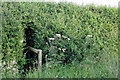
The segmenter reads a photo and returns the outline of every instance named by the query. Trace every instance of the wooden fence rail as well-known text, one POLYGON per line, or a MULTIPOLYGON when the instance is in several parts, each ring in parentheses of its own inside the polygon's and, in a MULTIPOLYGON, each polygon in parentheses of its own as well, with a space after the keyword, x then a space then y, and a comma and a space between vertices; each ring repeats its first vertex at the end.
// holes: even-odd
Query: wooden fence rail
POLYGON ((28 47, 29 50, 33 51, 33 52, 38 54, 38 71, 40 71, 41 73, 42 69, 42 50, 40 49, 36 49, 29 46, 28 47))

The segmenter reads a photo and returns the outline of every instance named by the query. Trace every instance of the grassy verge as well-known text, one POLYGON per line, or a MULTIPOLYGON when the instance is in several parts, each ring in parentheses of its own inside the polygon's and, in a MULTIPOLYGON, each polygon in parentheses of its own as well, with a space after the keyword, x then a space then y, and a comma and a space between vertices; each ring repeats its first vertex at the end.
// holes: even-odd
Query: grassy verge
POLYGON ((81 63, 74 62, 74 64, 63 66, 59 66, 52 68, 46 68, 42 73, 41 75, 37 70, 36 70, 29 72, 26 77, 29 78, 117 78, 118 70, 118 55, 116 54, 101 54, 99 57, 95 58, 94 58, 90 56, 89 56, 81 63))
MULTIPOLYGON (((70 64, 65 66, 59 65, 55 67, 47 68, 46 68, 41 72, 43 73, 38 72, 38 70, 36 69, 32 70, 28 73, 27 73, 25 78, 117 78, 118 70, 118 54, 108 53, 107 54, 103 53, 104 54, 100 54, 99 57, 97 57, 95 58, 89 55, 87 56, 85 60, 80 63, 76 62, 73 62, 73 64, 70 64)), ((1 76, 0 78, 23 78, 21 74, 16 74, 12 73, 8 72, 10 73, 2 73, 0 74, 1 76)))

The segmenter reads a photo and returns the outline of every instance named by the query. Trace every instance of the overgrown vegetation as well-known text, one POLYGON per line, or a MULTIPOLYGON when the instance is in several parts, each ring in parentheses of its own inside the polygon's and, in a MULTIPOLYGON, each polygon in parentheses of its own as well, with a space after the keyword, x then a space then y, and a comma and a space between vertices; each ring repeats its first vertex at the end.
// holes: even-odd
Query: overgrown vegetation
MULTIPOLYGON (((118 9, 104 6, 86 5, 88 6, 80 6, 70 3, 56 3, 46 2, 48 3, 42 2, 37 3, 29 2, 4 2, 2 5, 3 20, 2 25, 3 29, 2 36, 2 59, 3 63, 8 63, 3 66, 3 68, 10 66, 10 64, 7 64, 12 61, 16 62, 13 67, 17 67, 21 73, 25 68, 29 68, 25 66, 37 64, 35 62, 37 59, 37 55, 35 55, 27 49, 27 45, 38 49, 42 49, 43 51, 43 60, 44 70, 41 74, 46 76, 39 76, 40 78, 43 77, 58 78, 56 77, 70 78, 74 77, 81 78, 87 78, 91 77, 97 78, 104 77, 117 77, 117 71, 118 67, 117 56, 118 35, 117 30, 118 30, 117 26, 118 22, 117 10, 118 9), (61 67, 58 66, 63 66, 61 67)), ((29 73, 25 76, 28 77, 38 77, 37 73, 39 72, 35 71, 33 73, 29 73)), ((6 72, 7 75, 8 70, 6 70, 2 72, 6 72)), ((19 73, 15 73, 18 74, 19 76, 19 73)))

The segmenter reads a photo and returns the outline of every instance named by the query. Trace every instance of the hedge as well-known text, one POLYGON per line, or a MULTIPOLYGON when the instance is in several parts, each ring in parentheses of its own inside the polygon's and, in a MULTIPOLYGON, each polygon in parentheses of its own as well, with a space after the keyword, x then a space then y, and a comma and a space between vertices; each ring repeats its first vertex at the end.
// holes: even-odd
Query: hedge
MULTIPOLYGON (((16 62, 20 64, 18 65, 21 65, 20 67, 22 68, 22 64, 23 65, 25 64, 25 60, 24 57, 25 57, 23 53, 24 48, 22 48, 26 45, 22 42, 25 40, 24 35, 24 28, 25 28, 21 23, 22 20, 20 10, 22 9, 18 9, 20 5, 18 5, 14 3, 5 2, 7 3, 2 3, 2 50, 3 58, 3 62, 7 62, 6 63, 5 67, 7 64, 7 66, 11 66, 7 63, 11 63, 11 61, 15 61, 16 62)), ((16 67, 16 63, 15 65, 12 67, 16 67)))
MULTIPOLYGON (((117 32, 118 17, 117 16, 117 9, 115 8, 103 6, 88 5, 86 6, 79 6, 75 4, 71 3, 63 3, 43 2, 4 2, 2 6, 3 8, 3 21, 2 25, 3 29, 2 38, 3 43, 2 46, 2 52, 4 55, 4 59, 9 60, 7 61, 14 59, 14 58, 19 62, 24 65, 26 61, 24 54, 29 50, 25 50, 26 47, 29 46, 39 49, 43 49, 43 63, 45 63, 46 59, 45 57, 47 57, 47 61, 49 62, 65 64, 71 63, 73 61, 77 61, 81 62, 87 55, 91 54, 96 57, 98 54, 107 53, 116 53, 117 51, 117 47, 116 47, 118 43, 117 32)), ((34 61, 33 59, 37 60, 36 59, 37 54, 33 56, 35 57, 30 59, 30 61, 34 61)), ((32 57, 33 55, 34 54, 30 55, 32 57)), ((32 53, 34 52, 29 52, 32 53)))

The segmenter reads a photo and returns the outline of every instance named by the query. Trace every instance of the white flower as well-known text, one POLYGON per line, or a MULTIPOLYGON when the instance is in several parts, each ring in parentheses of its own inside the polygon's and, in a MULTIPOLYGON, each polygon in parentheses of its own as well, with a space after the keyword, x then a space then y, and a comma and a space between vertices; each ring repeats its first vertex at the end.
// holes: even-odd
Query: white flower
POLYGON ((66 38, 69 40, 70 40, 70 38, 66 38))
POLYGON ((87 35, 87 37, 92 37, 92 35, 87 35))
POLYGON ((58 48, 58 50, 61 50, 61 48, 58 48))
POLYGON ((66 49, 62 49, 62 50, 64 53, 66 49))
POLYGON ((49 40, 55 40, 55 38, 49 38, 49 40))
POLYGON ((47 59, 48 55, 45 55, 47 61, 47 59))
POLYGON ((46 44, 48 45, 47 41, 46 44))
POLYGON ((23 40, 19 41, 22 43, 23 43, 23 40))
POLYGON ((59 38, 61 38, 61 34, 57 34, 55 35, 59 38))
POLYGON ((26 41, 27 40, 21 40, 20 42, 22 43, 26 41))
POLYGON ((18 69, 14 68, 11 70, 15 71, 18 69))

